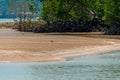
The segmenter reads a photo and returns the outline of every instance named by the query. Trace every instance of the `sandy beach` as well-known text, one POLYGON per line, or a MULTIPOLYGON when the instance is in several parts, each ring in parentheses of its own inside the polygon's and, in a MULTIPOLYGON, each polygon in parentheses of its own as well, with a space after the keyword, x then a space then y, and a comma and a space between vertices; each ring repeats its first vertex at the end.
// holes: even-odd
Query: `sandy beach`
POLYGON ((43 33, 45 34, 39 34, 27 32, 21 32, 10 29, 0 29, 0 62, 31 62, 56 61, 60 61, 64 60, 68 57, 70 57, 82 55, 87 55, 98 54, 112 51, 119 50, 120 50, 120 40, 116 39, 112 39, 98 38, 94 38, 79 36, 61 35, 50 35, 43 33))

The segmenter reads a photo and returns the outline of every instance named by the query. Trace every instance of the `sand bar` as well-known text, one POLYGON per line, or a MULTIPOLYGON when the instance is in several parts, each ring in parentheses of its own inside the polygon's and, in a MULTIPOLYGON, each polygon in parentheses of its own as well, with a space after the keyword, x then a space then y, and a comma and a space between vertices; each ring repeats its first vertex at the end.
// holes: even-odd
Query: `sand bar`
POLYGON ((65 36, 61 35, 57 35, 39 34, 41 33, 37 34, 28 32, 20 32, 10 29, 0 29, 0 62, 35 62, 52 61, 58 61, 65 60, 65 58, 75 56, 84 55, 88 55, 102 53, 111 51, 120 50, 120 40, 100 38, 92 38, 77 36, 69 36, 71 35, 65 36))

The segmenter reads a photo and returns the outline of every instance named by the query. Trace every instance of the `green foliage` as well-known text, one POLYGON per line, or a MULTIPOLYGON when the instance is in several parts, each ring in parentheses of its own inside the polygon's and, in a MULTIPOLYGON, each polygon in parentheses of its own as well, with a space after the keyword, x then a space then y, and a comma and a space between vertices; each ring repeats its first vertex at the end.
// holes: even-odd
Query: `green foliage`
MULTIPOLYGON (((46 20, 46 21, 50 22, 58 20, 75 20, 80 19, 85 20, 89 20, 95 17, 94 15, 98 15, 96 16, 98 17, 105 20, 110 24, 115 24, 120 21, 120 1, 118 0, 26 0, 28 1, 27 3, 29 6, 31 12, 34 13, 39 13, 38 7, 38 5, 39 7, 38 2, 42 2, 43 6, 41 12, 43 13, 40 15, 40 19, 46 20)), ((19 4, 16 5, 16 3, 9 4, 12 6, 18 6, 19 4)))
POLYGON ((104 7, 105 5, 104 0, 96 0, 94 6, 91 2, 92 6, 91 4, 92 9, 96 11, 96 13, 99 18, 103 18, 104 14, 104 7))
POLYGON ((40 2, 44 5, 43 6, 41 10, 42 14, 41 12, 40 19, 46 20, 47 22, 51 22, 59 20, 77 20, 79 19, 84 21, 88 20, 87 21, 92 19, 98 17, 106 21, 109 25, 114 24, 115 24, 115 25, 120 23, 120 1, 118 0, 27 0, 29 5, 30 11, 34 13, 39 12, 38 7, 38 2, 40 2))
POLYGON ((105 11, 104 21, 105 20, 110 24, 118 24, 116 23, 120 22, 120 1, 118 0, 105 0, 105 5, 106 3, 104 11, 105 11))
POLYGON ((36 0, 27 0, 29 6, 29 10, 33 13, 38 13, 39 9, 38 11, 38 4, 39 0, 34 1, 36 0))
POLYGON ((120 21, 120 1, 118 0, 42 0, 44 1, 44 5, 43 5, 41 18, 47 21, 63 20, 78 20, 76 19, 88 20, 92 18, 95 14, 100 18, 105 20, 110 24, 115 24, 120 21))
POLYGON ((86 9, 87 7, 85 2, 87 1, 85 0, 48 0, 46 1, 45 1, 42 9, 42 13, 41 18, 48 21, 63 20, 72 20, 70 19, 74 20, 79 19, 84 19, 82 18, 86 19, 89 19, 90 17, 90 16, 87 10, 86 9))

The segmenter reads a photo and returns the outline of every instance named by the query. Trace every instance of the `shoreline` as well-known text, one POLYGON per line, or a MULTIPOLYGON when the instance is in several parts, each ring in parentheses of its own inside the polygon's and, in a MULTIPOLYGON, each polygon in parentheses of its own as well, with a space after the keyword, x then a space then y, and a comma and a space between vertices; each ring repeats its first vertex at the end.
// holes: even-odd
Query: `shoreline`
POLYGON ((112 39, 98 38, 94 38, 79 36, 65 36, 59 35, 61 36, 54 35, 40 34, 28 33, 24 33, 24 36, 23 33, 11 29, 3 30, 1 28, 0 33, 0 63, 17 63, 22 62, 20 63, 33 62, 48 62, 59 61, 63 61, 70 57, 73 57, 85 55, 89 55, 100 54, 113 51, 117 51, 120 50, 120 40, 112 39))
MULTIPOLYGON (((69 58, 72 58, 80 56, 84 56, 97 55, 109 53, 109 52, 120 51, 120 49, 113 49, 115 50, 102 51, 101 51, 97 53, 93 53, 95 52, 91 53, 87 52, 89 53, 84 52, 86 53, 84 54, 85 53, 81 54, 69 55, 65 55, 61 57, 54 58, 49 60, 45 60, 35 61, 37 60, 33 61, 31 60, 27 60, 21 61, 23 60, 17 61, 18 60, 14 61, 0 61, 0 63, 37 63, 42 62, 40 63, 53 62, 57 62, 61 61, 59 62, 64 61, 68 61, 69 58)), ((88 48, 88 50, 89 50, 89 49, 88 48)))
MULTIPOLYGON (((98 45, 96 46, 90 46, 92 47, 88 46, 82 47, 73 49, 69 49, 54 51, 50 51, 48 54, 48 56, 51 56, 46 58, 47 59, 37 59, 39 60, 35 59, 35 60, 31 58, 30 60, 29 57, 24 60, 18 58, 17 60, 1 61, 1 60, 0 58, 0 63, 24 63, 39 62, 52 62, 65 61, 69 58, 80 56, 85 56, 92 55, 103 54, 114 51, 119 51, 120 49, 120 44, 116 44, 118 43, 114 44, 100 46, 98 45)), ((32 57, 35 57, 39 54, 34 54, 36 55, 32 55, 32 57)), ((9 53, 9 55, 13 53, 13 52, 16 52, 14 51, 11 51, 12 53, 9 53)), ((20 52, 21 53, 25 53, 21 51, 20 52)), ((16 51, 18 54, 19 51, 16 51)), ((3 52, 7 52, 5 51, 7 50, 3 51, 3 52)), ((23 56, 22 54, 21 56, 23 56)))

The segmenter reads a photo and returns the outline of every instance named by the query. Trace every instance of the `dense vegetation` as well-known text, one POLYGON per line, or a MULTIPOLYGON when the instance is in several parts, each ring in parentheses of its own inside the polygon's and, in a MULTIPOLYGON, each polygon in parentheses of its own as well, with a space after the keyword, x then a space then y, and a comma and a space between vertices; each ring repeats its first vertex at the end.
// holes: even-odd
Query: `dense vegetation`
POLYGON ((35 32, 62 32, 75 31, 73 32, 80 31, 104 31, 108 34, 120 34, 120 1, 118 0, 28 0, 29 3, 30 1, 29 7, 31 12, 37 12, 38 14, 39 10, 38 7, 35 7, 36 5, 39 6, 39 5, 35 3, 41 2, 43 5, 42 9, 39 11, 43 11, 42 12, 39 19, 47 21, 48 24, 43 26, 37 25, 33 28, 35 32))

